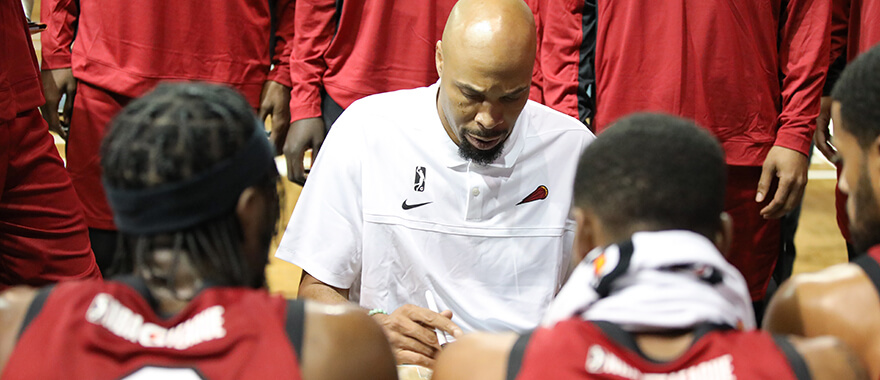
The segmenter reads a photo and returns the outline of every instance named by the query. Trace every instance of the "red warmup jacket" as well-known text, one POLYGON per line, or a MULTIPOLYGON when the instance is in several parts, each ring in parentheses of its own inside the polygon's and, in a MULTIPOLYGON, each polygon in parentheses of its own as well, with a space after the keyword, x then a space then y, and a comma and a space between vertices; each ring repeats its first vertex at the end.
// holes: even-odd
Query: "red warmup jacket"
POLYGON ((855 57, 880 43, 880 2, 873 0, 848 0, 846 1, 834 1, 833 34, 833 47, 832 58, 835 58, 845 52, 848 61, 855 59, 855 57), (840 39, 842 31, 845 40, 840 39))
POLYGON ((591 108, 587 94, 588 89, 593 83, 592 57, 595 40, 595 18, 588 17, 584 19, 584 10, 593 11, 595 0, 526 0, 535 17, 537 32, 537 51, 535 67, 530 95, 530 99, 548 106, 558 111, 579 119, 583 122, 585 118, 590 118, 591 108))
POLYGON ((852 61, 855 57, 880 43, 880 1, 868 0, 832 0, 831 62, 834 62, 843 56, 847 62, 852 61))
POLYGON ((290 86, 287 45, 293 34, 294 0, 217 0, 195 1, 167 0, 94 0, 88 1, 66 0, 41 0, 41 20, 50 27, 42 36, 43 69, 73 68, 75 78, 97 87, 130 97, 137 97, 156 86, 161 80, 197 80, 227 84, 241 91, 253 107, 257 108, 265 80, 272 80, 290 86), (273 14, 277 21, 274 50, 270 52, 272 36, 270 32, 273 14))
POLYGON ((456 0, 413 1, 375 0, 343 1, 338 9, 336 0, 296 0, 296 21, 290 66, 292 82, 291 117, 292 121, 321 116, 321 89, 345 109, 357 99, 377 93, 429 85, 438 79, 434 59, 435 44, 441 37, 446 20, 456 0))
POLYGON ((830 2, 826 0, 792 0, 692 1, 599 0, 596 10, 598 18, 595 62, 596 74, 596 100, 595 129, 600 132, 618 118, 637 111, 659 111, 690 118, 714 133, 724 147, 728 165, 761 166, 770 148, 775 145, 792 149, 807 154, 811 143, 830 54, 830 2))
POLYGON ((0 121, 11 121, 21 112, 33 110, 44 103, 37 62, 32 43, 25 20, 24 12, 20 0, 0 0, 0 35, 3 39, 0 43, 0 121))

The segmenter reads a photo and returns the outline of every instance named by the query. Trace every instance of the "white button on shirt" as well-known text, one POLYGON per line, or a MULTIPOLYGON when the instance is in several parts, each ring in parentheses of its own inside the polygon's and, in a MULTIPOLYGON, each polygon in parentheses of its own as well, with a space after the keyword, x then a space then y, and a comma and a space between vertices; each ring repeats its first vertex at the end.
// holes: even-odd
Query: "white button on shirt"
POLYGON ((536 327, 567 270, 573 234, 573 222, 569 217, 573 179, 579 154, 594 137, 576 120, 529 100, 504 147, 501 157, 489 165, 478 165, 462 159, 440 122, 435 103, 438 85, 428 87, 369 96, 352 104, 333 125, 299 200, 275 256, 298 265, 322 282, 338 288, 351 289, 350 297, 366 308, 380 308, 390 311, 408 303, 426 308, 425 291, 432 290, 439 308, 453 310, 453 321, 465 330, 522 331, 536 327))

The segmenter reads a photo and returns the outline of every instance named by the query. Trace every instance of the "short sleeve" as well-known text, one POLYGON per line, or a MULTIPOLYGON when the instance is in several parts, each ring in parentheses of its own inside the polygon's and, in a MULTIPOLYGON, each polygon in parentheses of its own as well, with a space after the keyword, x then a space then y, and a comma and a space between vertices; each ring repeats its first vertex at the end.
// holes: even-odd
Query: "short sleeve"
POLYGON ((334 124, 323 145, 295 207, 275 256, 295 264, 320 281, 337 288, 349 289, 360 274, 361 269, 363 220, 362 203, 362 174, 361 165, 365 142, 364 125, 359 125, 358 120, 364 120, 356 104, 343 113, 334 124))

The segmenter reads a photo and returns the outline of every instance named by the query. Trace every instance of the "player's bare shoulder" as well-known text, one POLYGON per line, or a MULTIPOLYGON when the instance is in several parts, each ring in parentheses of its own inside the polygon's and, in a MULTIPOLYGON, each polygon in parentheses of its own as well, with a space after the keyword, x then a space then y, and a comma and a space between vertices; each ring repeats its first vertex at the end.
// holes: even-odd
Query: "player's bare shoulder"
POLYGON ((364 310, 348 304, 330 305, 308 302, 305 306, 302 371, 303 378, 310 379, 397 379, 397 374, 395 364, 388 341, 381 329, 364 310))
POLYGON ((848 326, 858 325, 865 326, 871 325, 874 329, 880 328, 880 305, 877 292, 871 281, 858 266, 850 264, 843 264, 833 266, 818 272, 794 276, 779 289, 768 307, 764 325, 766 329, 774 332, 813 336, 828 334, 839 335, 836 330, 844 329, 848 326))
POLYGON ((802 357, 809 370, 812 379, 820 380, 825 379, 830 380, 869 379, 867 371, 863 367, 854 351, 838 338, 829 336, 823 336, 815 338, 809 338, 791 337, 787 338, 795 349, 802 357))
POLYGON ((875 365, 875 359, 880 352, 880 295, 869 277, 857 264, 840 264, 815 273, 796 275, 781 287, 770 303, 764 321, 764 328, 772 332, 783 333, 812 337, 831 335, 839 338, 861 356, 863 364, 873 373, 880 373, 880 366, 875 365))
POLYGON ((432 379, 437 380, 460 380, 474 379, 501 380, 507 377, 508 360, 511 350, 519 335, 512 333, 495 334, 485 333, 473 333, 465 336, 461 339, 446 346, 443 350, 438 359, 432 379))
POLYGON ((1 374, 11 354, 15 347, 20 330, 30 306, 37 294, 38 290, 30 287, 15 287, 0 293, 0 372, 1 374))

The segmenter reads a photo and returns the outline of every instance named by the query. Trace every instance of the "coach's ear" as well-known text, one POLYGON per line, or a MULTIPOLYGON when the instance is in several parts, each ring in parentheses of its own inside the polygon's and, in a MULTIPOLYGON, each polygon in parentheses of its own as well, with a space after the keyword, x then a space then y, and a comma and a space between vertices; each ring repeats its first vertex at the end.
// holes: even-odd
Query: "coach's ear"
POLYGON ((597 246, 597 242, 600 226, 595 216, 592 212, 577 207, 572 210, 572 214, 576 223, 575 236, 572 251, 572 264, 576 265, 592 250, 597 246))
POLYGON ((435 46, 435 65, 438 77, 442 77, 443 67, 443 62, 444 60, 442 52, 442 41, 438 40, 435 46))
POLYGON ((732 219, 728 213, 722 212, 719 217, 719 229, 716 233, 714 241, 715 245, 726 259, 731 247, 733 238, 733 224, 732 219))

